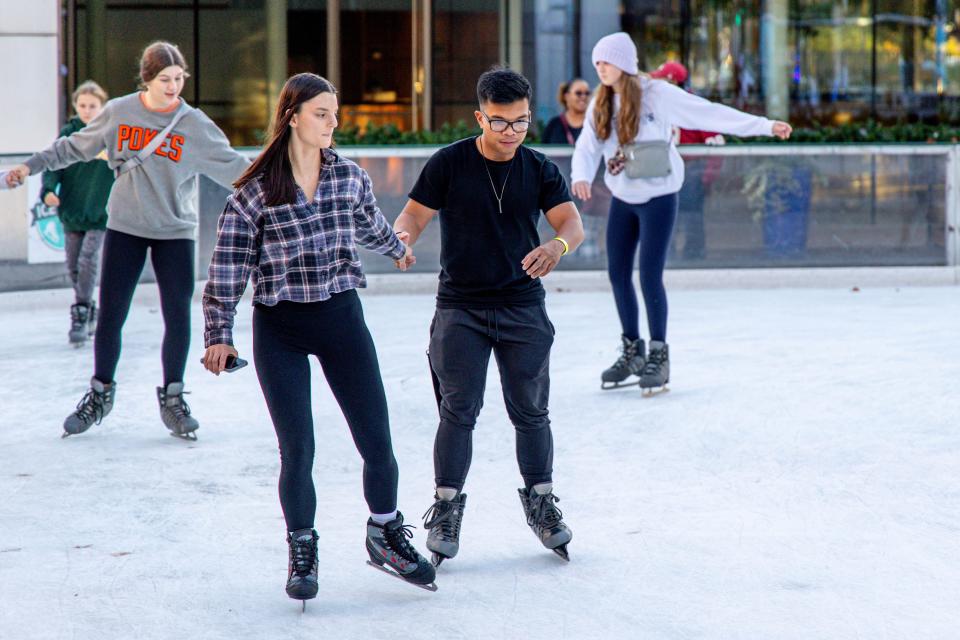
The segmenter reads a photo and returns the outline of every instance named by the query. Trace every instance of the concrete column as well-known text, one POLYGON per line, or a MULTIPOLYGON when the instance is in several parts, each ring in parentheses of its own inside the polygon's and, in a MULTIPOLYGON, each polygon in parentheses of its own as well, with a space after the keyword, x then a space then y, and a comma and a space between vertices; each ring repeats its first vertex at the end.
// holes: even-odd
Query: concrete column
POLYGON ((267 120, 271 118, 275 109, 277 97, 287 78, 288 45, 287 40, 287 0, 267 0, 265 4, 266 31, 267 79, 268 107, 267 120))
POLYGON ((761 62, 763 70, 763 88, 765 99, 766 116, 773 119, 787 120, 789 115, 789 85, 791 74, 791 58, 789 53, 787 32, 789 4, 788 0, 765 0, 764 11, 762 18, 761 49, 761 62))
POLYGON ((339 87, 341 75, 340 36, 340 0, 328 0, 327 5, 327 70, 326 77, 335 87, 339 87))
MULTIPOLYGON (((27 2, 20 0, 0 0, 0 60, 8 61, 2 74, 3 80, 4 112, 9 116, 0 120, 0 154, 27 154, 43 149, 55 139, 59 130, 59 58, 58 31, 60 2, 56 0, 38 0, 27 2)), ((24 187, 14 190, 0 191, 0 260, 27 260, 27 230, 28 192, 24 187)), ((12 156, 7 159, 0 158, 0 168, 26 158, 12 156)))

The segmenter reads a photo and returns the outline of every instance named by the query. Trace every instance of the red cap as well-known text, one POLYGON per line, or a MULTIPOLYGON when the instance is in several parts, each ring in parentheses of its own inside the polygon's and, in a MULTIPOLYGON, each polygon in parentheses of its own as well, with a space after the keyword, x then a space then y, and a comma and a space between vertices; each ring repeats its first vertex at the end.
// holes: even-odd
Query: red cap
POLYGON ((669 80, 677 84, 681 84, 687 79, 688 75, 687 69, 681 63, 674 61, 667 61, 657 69, 649 74, 652 78, 669 80))

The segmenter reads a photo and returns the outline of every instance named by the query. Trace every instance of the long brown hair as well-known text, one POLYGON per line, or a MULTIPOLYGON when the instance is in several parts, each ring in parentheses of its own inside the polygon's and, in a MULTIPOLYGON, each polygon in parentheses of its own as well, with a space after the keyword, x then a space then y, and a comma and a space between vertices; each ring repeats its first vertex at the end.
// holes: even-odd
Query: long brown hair
POLYGON ((176 45, 163 41, 155 41, 146 47, 141 56, 139 74, 142 88, 146 88, 147 84, 153 80, 162 70, 170 66, 180 66, 184 71, 184 77, 190 77, 186 72, 187 65, 184 57, 176 45))
POLYGON ((289 78, 283 87, 279 96, 269 135, 262 151, 258 157, 233 185, 238 189, 261 175, 263 179, 264 205, 275 206, 296 202, 296 186, 289 157, 288 149, 291 132, 290 122, 293 116, 300 111, 301 105, 322 93, 337 93, 335 88, 328 80, 312 73, 300 73, 289 78))
MULTIPOLYGON (((642 93, 639 76, 623 73, 619 81, 621 104, 616 120, 618 142, 622 145, 633 142, 638 134, 642 99, 642 93)), ((611 123, 613 119, 614 99, 615 91, 612 87, 601 84, 598 89, 594 110, 594 124, 599 140, 605 140, 611 135, 611 123)))

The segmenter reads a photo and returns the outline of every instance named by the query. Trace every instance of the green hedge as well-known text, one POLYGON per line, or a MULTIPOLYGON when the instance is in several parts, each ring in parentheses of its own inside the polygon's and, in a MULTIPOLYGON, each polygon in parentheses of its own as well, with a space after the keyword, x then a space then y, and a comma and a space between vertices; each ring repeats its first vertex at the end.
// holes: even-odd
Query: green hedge
MULTIPOLYGON (((885 125, 874 122, 868 122, 838 126, 826 126, 806 127, 795 129, 789 143, 956 143, 960 142, 960 127, 918 123, 885 125)), ((461 120, 454 124, 446 123, 434 131, 402 131, 393 124, 383 126, 371 125, 362 130, 355 126, 345 126, 338 129, 335 136, 337 146, 415 145, 444 145, 479 133, 477 124, 461 120)), ((727 136, 728 144, 784 143, 776 138, 742 138, 727 136)), ((526 141, 535 144, 538 140, 536 132, 532 131, 528 135, 526 141)))
MULTIPOLYGON (((960 128, 952 126, 917 123, 885 125, 873 122, 835 126, 828 126, 801 128, 795 129, 788 143, 957 143, 960 139, 960 128)), ((777 138, 740 138, 729 136, 726 140, 732 144, 783 143, 777 138)))

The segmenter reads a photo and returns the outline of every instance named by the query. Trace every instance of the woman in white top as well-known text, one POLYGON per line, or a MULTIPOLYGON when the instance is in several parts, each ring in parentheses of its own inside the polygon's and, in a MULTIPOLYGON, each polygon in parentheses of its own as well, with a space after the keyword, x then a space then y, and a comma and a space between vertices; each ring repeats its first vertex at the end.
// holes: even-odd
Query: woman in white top
POLYGON ((674 143, 673 128, 701 129, 742 136, 776 136, 784 140, 791 135, 791 125, 748 114, 694 96, 668 83, 639 74, 636 46, 628 35, 622 32, 603 37, 596 45, 591 56, 601 83, 587 111, 583 131, 577 140, 572 163, 572 190, 575 196, 586 201, 591 197, 591 183, 601 155, 607 163, 604 181, 613 194, 607 228, 608 271, 622 327, 622 356, 602 374, 602 388, 624 386, 626 379, 637 375, 642 389, 664 387, 669 380, 669 354, 666 342, 667 300, 663 282, 663 270, 677 212, 677 195, 683 183, 684 165, 674 143), (631 276, 640 244, 640 278, 650 334, 649 355, 639 334, 639 307, 631 276), (645 148, 644 177, 627 177, 630 170, 621 152, 623 145, 659 141, 663 145, 645 148))

